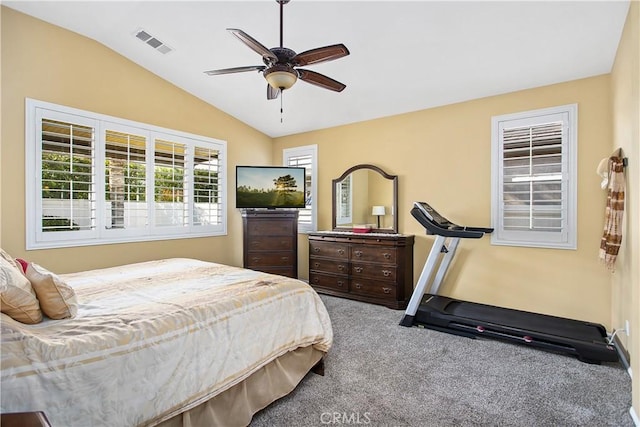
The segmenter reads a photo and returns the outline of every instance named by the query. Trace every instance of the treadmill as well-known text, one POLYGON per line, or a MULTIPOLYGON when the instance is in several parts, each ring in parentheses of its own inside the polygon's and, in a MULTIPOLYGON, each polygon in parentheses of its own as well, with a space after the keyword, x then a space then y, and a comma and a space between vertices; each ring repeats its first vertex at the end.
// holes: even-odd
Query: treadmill
POLYGON ((603 325, 582 321, 458 300, 438 295, 438 291, 460 240, 465 237, 477 239, 493 232, 492 228, 459 226, 446 219, 425 202, 415 202, 410 214, 425 228, 427 233, 436 237, 400 325, 408 327, 415 325, 435 330, 473 338, 479 336, 499 339, 554 352, 572 355, 585 363, 618 362, 618 355, 615 347, 607 342, 607 333, 603 325), (425 294, 426 287, 437 264, 440 254, 444 254, 435 275, 431 288, 431 294, 425 294))

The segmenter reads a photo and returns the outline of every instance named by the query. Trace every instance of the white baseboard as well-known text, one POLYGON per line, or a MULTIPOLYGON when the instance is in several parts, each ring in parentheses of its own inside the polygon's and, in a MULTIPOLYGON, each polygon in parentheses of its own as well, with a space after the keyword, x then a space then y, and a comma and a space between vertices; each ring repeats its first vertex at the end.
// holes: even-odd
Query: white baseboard
POLYGON ((635 425, 636 426, 640 426, 640 420, 637 415, 633 407, 631 407, 629 411, 632 419, 635 425))

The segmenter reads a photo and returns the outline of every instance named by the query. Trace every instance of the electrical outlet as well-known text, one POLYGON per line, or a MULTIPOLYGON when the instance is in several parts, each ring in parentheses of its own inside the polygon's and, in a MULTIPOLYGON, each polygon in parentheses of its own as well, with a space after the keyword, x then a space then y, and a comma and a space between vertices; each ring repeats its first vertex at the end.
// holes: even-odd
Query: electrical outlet
POLYGON ((625 322, 625 331, 627 336, 630 336, 630 323, 627 319, 625 322))

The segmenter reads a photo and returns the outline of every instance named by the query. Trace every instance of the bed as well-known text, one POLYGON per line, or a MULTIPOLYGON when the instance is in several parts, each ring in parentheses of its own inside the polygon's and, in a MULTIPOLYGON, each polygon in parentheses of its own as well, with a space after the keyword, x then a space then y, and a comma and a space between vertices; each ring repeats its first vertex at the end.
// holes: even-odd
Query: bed
POLYGON ((291 391, 312 368, 320 366, 333 338, 329 316, 322 302, 313 289, 302 281, 250 270, 192 259, 175 258, 56 276, 74 290, 77 301, 77 313, 71 318, 55 320, 44 317, 40 323, 27 325, 1 313, 1 412, 44 411, 53 426, 223 426, 248 426, 254 413, 291 391))

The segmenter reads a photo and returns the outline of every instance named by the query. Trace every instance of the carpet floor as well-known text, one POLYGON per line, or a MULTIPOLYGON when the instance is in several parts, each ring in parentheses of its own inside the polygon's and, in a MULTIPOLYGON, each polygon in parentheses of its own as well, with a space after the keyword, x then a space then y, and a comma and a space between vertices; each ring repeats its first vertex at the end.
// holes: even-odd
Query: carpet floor
POLYGON ((407 328, 398 325, 404 312, 375 305, 322 295, 333 324, 334 344, 325 360, 326 376, 308 374, 292 393, 277 401, 254 416, 250 427, 350 425, 430 427, 451 426, 605 426, 634 427, 629 411, 631 404, 631 379, 619 363, 587 364, 571 357, 489 339, 471 339, 415 327, 407 328))

